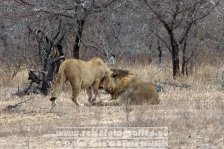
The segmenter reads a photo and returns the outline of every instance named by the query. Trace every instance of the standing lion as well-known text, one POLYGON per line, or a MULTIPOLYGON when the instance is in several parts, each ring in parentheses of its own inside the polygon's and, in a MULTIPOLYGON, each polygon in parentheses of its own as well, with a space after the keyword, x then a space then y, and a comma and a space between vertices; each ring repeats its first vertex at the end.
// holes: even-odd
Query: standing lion
POLYGON ((126 103, 133 104, 142 104, 146 103, 151 104, 159 104, 159 96, 154 85, 148 82, 143 82, 137 78, 134 74, 126 70, 118 69, 112 69, 112 72, 108 73, 102 80, 100 86, 100 88, 104 88, 107 92, 111 94, 112 99, 108 101, 99 101, 94 103, 94 105, 113 105, 128 104, 126 103))
POLYGON ((77 105, 82 105, 84 104, 80 104, 77 100, 77 97, 81 89, 87 89, 87 93, 89 97, 88 99, 90 103, 91 103, 96 100, 97 93, 99 88, 99 85, 102 79, 103 77, 104 79, 105 74, 109 72, 109 69, 103 61, 103 60, 97 57, 95 57, 88 61, 84 61, 76 59, 68 59, 66 60, 60 65, 59 70, 54 87, 52 91, 50 101, 52 101, 52 110, 55 106, 55 101, 62 91, 63 84, 68 80, 70 82, 72 89, 72 98, 73 102, 77 105), (92 91, 94 95, 94 97, 93 98, 92 91))

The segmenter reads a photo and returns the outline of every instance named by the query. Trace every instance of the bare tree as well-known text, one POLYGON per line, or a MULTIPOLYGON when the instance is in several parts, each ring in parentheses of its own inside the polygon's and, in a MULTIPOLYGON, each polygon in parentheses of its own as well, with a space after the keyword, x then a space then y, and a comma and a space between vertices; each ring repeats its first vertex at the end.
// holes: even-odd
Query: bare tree
MULTIPOLYGON (((84 0, 66 1, 68 2, 62 4, 61 1, 57 0, 53 2, 51 1, 42 0, 37 2, 35 1, 18 0, 15 0, 5 4, 5 5, 9 5, 14 7, 17 11, 17 15, 13 15, 11 19, 29 19, 29 20, 34 22, 38 21, 37 18, 42 19, 40 20, 58 18, 62 20, 62 25, 67 26, 71 26, 72 28, 71 32, 75 32, 75 40, 73 46, 73 57, 78 58, 79 58, 80 50, 80 45, 83 44, 82 39, 82 35, 86 21, 87 21, 89 15, 93 13, 100 13, 106 8, 113 4, 113 3, 117 1, 117 0, 104 1, 96 0, 84 0)), ((55 22, 50 22, 53 23, 52 25, 53 27, 54 23, 55 22)))
POLYGON ((209 1, 203 0, 198 0, 194 1, 188 0, 169 0, 165 1, 157 0, 143 0, 146 5, 147 5, 149 9, 156 17, 159 21, 164 27, 169 37, 169 42, 163 39, 160 35, 156 33, 157 37, 166 45, 168 49, 170 49, 171 54, 172 58, 173 73, 173 77, 175 78, 180 75, 180 66, 179 53, 182 48, 183 54, 183 61, 182 68, 183 66, 182 72, 184 75, 187 61, 186 55, 185 54, 187 46, 187 41, 192 27, 197 21, 201 20, 210 14, 210 13, 218 4, 220 0, 214 4, 209 1))
MULTIPOLYGON (((10 22, 5 21, 7 25, 12 23, 13 24, 16 22, 21 22, 20 27, 25 27, 21 30, 25 33, 27 31, 28 40, 24 39, 21 41, 22 45, 26 45, 22 42, 28 41, 26 47, 30 47, 27 45, 37 45, 32 49, 36 49, 32 56, 28 57, 37 57, 37 62, 40 66, 40 70, 30 70, 29 72, 30 86, 24 92, 29 92, 34 81, 38 85, 37 89, 40 89, 42 93, 47 94, 50 87, 49 81, 53 81, 58 69, 60 64, 61 56, 64 58, 63 47, 63 43, 65 39, 68 32, 74 32, 75 38, 73 42, 73 57, 79 58, 80 52, 80 46, 81 44, 85 45, 82 40, 82 33, 84 29, 85 22, 86 22, 89 15, 93 13, 101 13, 104 9, 117 0, 105 1, 85 0, 68 1, 62 4, 60 0, 54 1, 50 1, 42 0, 37 2, 32 0, 31 1, 21 0, 14 0, 9 2, 7 1, 2 2, 3 4, 0 10, 4 15, 0 17, 6 20, 10 20, 10 22), (22 25, 25 21, 26 26, 22 25), (10 9, 3 9, 7 7, 10 9)), ((8 48, 7 34, 6 35, 1 37, 6 50, 8 48)), ((13 35, 21 36, 18 33, 14 34, 13 35)))

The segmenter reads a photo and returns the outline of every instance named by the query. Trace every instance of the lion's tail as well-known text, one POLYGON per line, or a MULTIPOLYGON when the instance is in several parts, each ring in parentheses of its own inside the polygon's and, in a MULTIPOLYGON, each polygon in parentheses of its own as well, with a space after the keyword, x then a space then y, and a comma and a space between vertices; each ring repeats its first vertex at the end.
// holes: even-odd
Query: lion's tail
POLYGON ((62 63, 59 69, 55 84, 51 93, 51 99, 50 99, 51 101, 54 100, 61 94, 64 83, 66 79, 65 72, 65 66, 64 68, 62 63))

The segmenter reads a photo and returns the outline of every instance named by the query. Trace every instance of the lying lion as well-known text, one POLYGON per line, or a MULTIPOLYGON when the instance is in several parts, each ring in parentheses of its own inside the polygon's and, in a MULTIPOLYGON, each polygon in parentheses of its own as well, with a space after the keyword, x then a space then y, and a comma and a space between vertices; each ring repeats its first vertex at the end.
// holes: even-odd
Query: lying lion
POLYGON ((156 88, 153 84, 146 82, 142 82, 136 77, 137 76, 126 70, 118 69, 113 69, 112 72, 108 73, 103 79, 101 82, 100 87, 101 88, 105 89, 107 92, 111 94, 112 99, 108 101, 98 101, 94 103, 94 105, 103 106, 101 105, 108 106, 124 104, 130 103, 128 104, 142 104, 146 103, 151 104, 159 104, 159 98, 156 88))
POLYGON ((84 104, 80 104, 77 100, 77 97, 81 89, 87 89, 87 93, 89 97, 88 99, 90 103, 91 103, 96 100, 97 92, 98 94, 99 85, 102 79, 105 75, 110 70, 103 61, 99 58, 95 57, 88 61, 84 61, 76 59, 68 59, 66 60, 60 65, 59 70, 53 90, 51 94, 50 102, 51 100, 52 102, 52 110, 55 106, 55 101, 62 91, 62 87, 64 83, 68 80, 70 82, 72 89, 72 98, 73 102, 77 105, 82 105, 84 104), (92 91, 94 95, 94 97, 93 98, 92 91))

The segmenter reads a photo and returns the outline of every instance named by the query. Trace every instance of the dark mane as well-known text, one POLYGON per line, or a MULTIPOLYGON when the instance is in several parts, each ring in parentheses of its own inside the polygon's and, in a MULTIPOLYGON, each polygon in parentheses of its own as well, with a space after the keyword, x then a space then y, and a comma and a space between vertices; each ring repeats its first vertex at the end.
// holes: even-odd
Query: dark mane
POLYGON ((131 71, 120 69, 112 69, 112 71, 118 73, 113 77, 118 78, 122 78, 127 76, 133 73, 129 72, 131 71))

